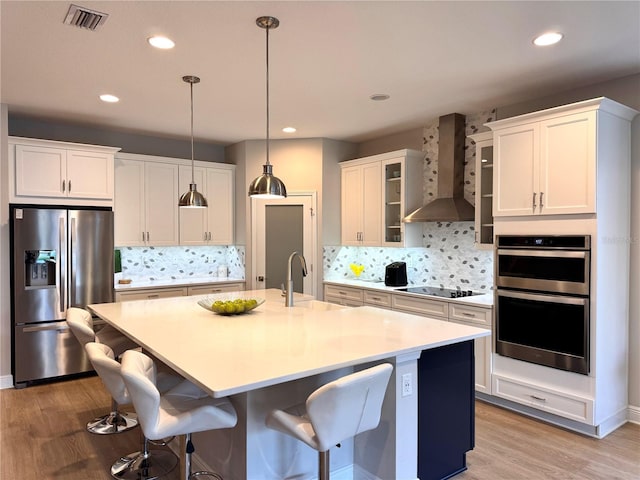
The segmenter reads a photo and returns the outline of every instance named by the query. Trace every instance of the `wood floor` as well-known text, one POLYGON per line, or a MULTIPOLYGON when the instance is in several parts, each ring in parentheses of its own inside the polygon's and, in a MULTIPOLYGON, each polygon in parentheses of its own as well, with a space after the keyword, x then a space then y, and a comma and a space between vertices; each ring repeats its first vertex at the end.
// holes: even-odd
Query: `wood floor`
MULTIPOLYGON (((31 387, 20 390, 0 390, 0 480, 58 479, 71 480, 110 480, 109 467, 120 455, 139 450, 140 444, 139 428, 119 435, 97 436, 84 431, 88 420, 108 411, 110 404, 109 397, 97 376, 81 379, 31 387)), ((482 402, 476 402, 476 447, 467 456, 469 470, 457 476, 454 480, 514 480, 518 479, 599 480, 609 479, 636 480, 640 478, 640 425, 626 424, 602 440, 598 440, 572 433, 482 402)), ((176 470, 170 480, 177 479, 180 473, 176 470)))

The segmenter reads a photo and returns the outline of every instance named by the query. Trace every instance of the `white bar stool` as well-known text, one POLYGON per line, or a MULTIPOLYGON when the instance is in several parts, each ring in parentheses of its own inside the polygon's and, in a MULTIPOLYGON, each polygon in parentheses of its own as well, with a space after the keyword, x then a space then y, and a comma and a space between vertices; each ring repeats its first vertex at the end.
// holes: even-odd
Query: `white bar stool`
MULTIPOLYGON (((157 478, 173 470, 178 463, 178 459, 171 451, 157 449, 149 450, 146 437, 143 441, 143 450, 122 457, 111 466, 111 475, 115 478, 148 479, 157 478)), ((114 399, 121 404, 131 404, 131 399, 121 375, 121 364, 115 360, 114 353, 108 345, 90 342, 85 345, 85 350, 94 368, 100 377, 103 383, 114 399)), ((158 387, 166 391, 184 380, 176 374, 167 372, 159 372, 157 376, 158 387)))
MULTIPOLYGON (((80 308, 72 307, 66 310, 66 321, 74 335, 85 348, 88 342, 95 342, 108 345, 117 357, 126 350, 139 347, 135 343, 112 327, 108 325, 94 333, 93 319, 89 312, 80 308)), ((99 434, 112 434, 125 432, 137 426, 137 416, 131 412, 118 412, 118 402, 112 398, 112 405, 111 412, 88 422, 86 428, 90 433, 99 434)))
POLYGON ((153 440, 176 435, 186 435, 186 443, 184 479, 189 480, 195 477, 208 476, 223 480, 218 474, 203 471, 191 473, 191 455, 194 450, 191 440, 191 433, 209 430, 235 427, 237 420, 237 413, 228 398, 214 398, 209 396, 197 386, 187 380, 185 380, 162 395, 155 384, 155 368, 153 360, 141 352, 129 350, 122 355, 121 373, 133 404, 139 417, 140 425, 146 438, 153 440))
POLYGON ((274 410, 267 415, 266 426, 300 440, 319 452, 319 480, 330 480, 330 463, 329 452, 330 448, 362 432, 374 429, 378 426, 385 394, 393 368, 391 364, 385 363, 346 376, 329 383, 315 390, 307 399, 304 405, 300 405, 290 408, 288 412, 284 410, 274 410), (289 412, 303 412, 296 415, 289 412))

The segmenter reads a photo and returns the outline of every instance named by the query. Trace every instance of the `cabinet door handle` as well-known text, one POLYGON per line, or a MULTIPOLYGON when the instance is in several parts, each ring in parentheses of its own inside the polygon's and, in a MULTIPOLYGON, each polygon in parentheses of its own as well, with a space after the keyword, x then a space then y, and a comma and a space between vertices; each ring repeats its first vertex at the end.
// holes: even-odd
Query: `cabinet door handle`
POLYGON ((207 232, 204 232, 203 235, 203 239, 204 241, 208 240, 207 236, 207 232))
POLYGON ((540 208, 543 208, 544 204, 543 203, 543 198, 544 192, 540 192, 540 208))
POLYGON ((148 231, 146 233, 146 240, 149 241, 150 239, 150 235, 148 231))
POLYGON ((68 180, 68 192, 70 193, 72 189, 72 187, 71 180, 68 180))
POLYGON ((212 236, 211 232, 208 232, 208 240, 210 241, 212 240, 212 236))
POLYGON ((145 239, 145 233, 146 232, 142 231, 142 240, 144 243, 145 239))
POLYGON ((533 194, 532 200, 532 204, 534 211, 537 205, 536 204, 536 197, 537 193, 535 191, 533 194))
POLYGON ((535 400, 546 402, 546 398, 541 397, 534 395, 530 395, 531 398, 535 400))
POLYGON ((65 192, 66 191, 65 184, 66 186, 66 181, 64 180, 62 180, 62 192, 65 192))

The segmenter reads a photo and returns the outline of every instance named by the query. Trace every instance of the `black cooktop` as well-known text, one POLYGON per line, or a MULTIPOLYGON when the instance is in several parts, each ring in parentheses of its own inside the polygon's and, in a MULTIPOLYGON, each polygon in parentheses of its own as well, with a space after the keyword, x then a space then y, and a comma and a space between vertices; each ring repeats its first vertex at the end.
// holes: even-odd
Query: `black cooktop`
POLYGON ((397 289, 395 290, 411 293, 449 298, 455 298, 471 296, 481 294, 471 290, 453 289, 449 289, 437 287, 423 286, 418 287, 410 287, 397 289))

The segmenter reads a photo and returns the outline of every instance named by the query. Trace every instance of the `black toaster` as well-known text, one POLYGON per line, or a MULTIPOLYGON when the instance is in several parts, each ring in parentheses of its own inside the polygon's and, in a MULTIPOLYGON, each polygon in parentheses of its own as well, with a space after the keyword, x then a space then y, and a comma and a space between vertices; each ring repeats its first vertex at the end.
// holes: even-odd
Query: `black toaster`
POLYGON ((404 286, 408 285, 407 278, 406 262, 394 262, 386 266, 385 273, 385 285, 395 287, 404 286))

